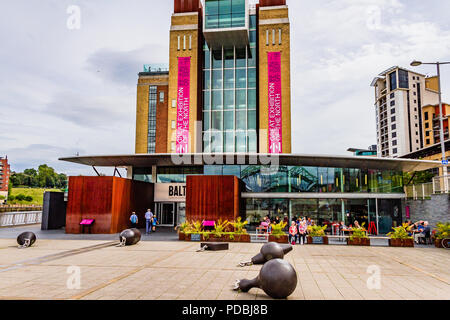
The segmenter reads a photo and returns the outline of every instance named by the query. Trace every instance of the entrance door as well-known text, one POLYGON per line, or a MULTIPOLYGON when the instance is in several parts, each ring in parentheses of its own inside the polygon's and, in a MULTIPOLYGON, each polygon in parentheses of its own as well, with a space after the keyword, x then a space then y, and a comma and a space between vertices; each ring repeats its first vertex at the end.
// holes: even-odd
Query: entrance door
POLYGON ((175 203, 157 203, 157 218, 160 226, 174 226, 175 224, 175 203))

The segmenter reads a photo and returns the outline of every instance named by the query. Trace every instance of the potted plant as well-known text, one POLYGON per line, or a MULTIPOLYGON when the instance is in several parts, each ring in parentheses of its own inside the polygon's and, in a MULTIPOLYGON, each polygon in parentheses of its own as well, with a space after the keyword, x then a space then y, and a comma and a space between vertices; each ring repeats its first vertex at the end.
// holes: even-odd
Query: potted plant
POLYGON ((370 246, 370 239, 367 235, 367 231, 364 227, 365 223, 362 223, 361 227, 356 228, 352 228, 352 234, 347 240, 347 245, 349 245, 370 246))
POLYGON ((414 247, 414 242, 413 238, 409 235, 407 228, 408 228, 408 224, 403 224, 402 226, 396 227, 392 227, 393 231, 387 234, 390 237, 389 242, 389 246, 394 247, 414 247))
POLYGON ((247 220, 243 221, 241 217, 239 217, 234 221, 229 223, 234 229, 234 233, 230 236, 230 240, 235 240, 235 238, 237 242, 250 242, 250 235, 248 234, 246 229, 244 229, 248 222, 247 220))
POLYGON ((325 231, 327 227, 327 225, 323 226, 309 226, 307 230, 308 230, 307 243, 310 244, 328 244, 328 238, 325 233, 325 231))
POLYGON ((281 223, 271 225, 271 233, 269 236, 269 242, 286 243, 288 243, 288 236, 284 230, 287 224, 286 222, 279 222, 281 223))
POLYGON ((203 232, 202 227, 203 229, 202 222, 200 221, 192 221, 192 222, 189 226, 188 230, 184 232, 185 234, 185 240, 188 241, 192 241, 192 235, 195 235, 195 240, 193 241, 199 241, 203 240, 203 232), (200 239, 198 239, 198 235, 200 235, 200 239))
POLYGON ((448 238, 450 238, 450 222, 444 223, 438 222, 440 223, 437 223, 435 231, 435 246, 438 248, 443 248, 442 244, 442 240, 448 238))

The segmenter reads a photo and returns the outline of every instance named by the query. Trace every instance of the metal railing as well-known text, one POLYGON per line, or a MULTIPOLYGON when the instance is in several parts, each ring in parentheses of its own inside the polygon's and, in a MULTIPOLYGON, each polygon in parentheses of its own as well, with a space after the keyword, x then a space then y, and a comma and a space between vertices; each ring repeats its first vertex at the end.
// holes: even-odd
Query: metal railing
POLYGON ((42 220, 42 211, 25 211, 23 212, 10 212, 0 213, 0 227, 4 227, 24 225, 39 224, 42 220))
POLYGON ((434 177, 432 182, 415 185, 407 186, 404 187, 404 190, 407 197, 408 198, 416 200, 422 199, 423 200, 430 199, 431 195, 449 193, 450 185, 450 175, 445 177, 434 177))

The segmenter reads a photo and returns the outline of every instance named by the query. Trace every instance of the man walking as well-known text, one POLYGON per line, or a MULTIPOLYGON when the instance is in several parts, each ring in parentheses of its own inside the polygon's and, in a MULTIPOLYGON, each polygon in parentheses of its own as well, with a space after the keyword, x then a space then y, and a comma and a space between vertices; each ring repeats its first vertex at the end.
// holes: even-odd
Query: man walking
POLYGON ((138 218, 135 212, 132 212, 132 215, 130 216, 131 228, 136 228, 138 222, 138 218))
POLYGON ((150 232, 150 228, 151 228, 154 217, 154 216, 152 212, 149 208, 145 214, 146 224, 146 234, 149 234, 150 232))

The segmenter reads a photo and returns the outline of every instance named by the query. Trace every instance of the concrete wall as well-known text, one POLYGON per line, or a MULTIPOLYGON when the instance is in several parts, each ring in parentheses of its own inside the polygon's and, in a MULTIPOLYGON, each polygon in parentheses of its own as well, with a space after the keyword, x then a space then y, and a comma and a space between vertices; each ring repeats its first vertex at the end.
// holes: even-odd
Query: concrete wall
MULTIPOLYGON (((408 200, 404 201, 403 207, 410 206, 410 219, 414 222, 421 220, 428 221, 433 228, 435 227, 437 222, 450 222, 450 194, 444 194, 440 195, 432 195, 430 200, 408 200)), ((404 210, 403 215, 403 221, 409 220, 406 217, 406 210, 404 210)))

